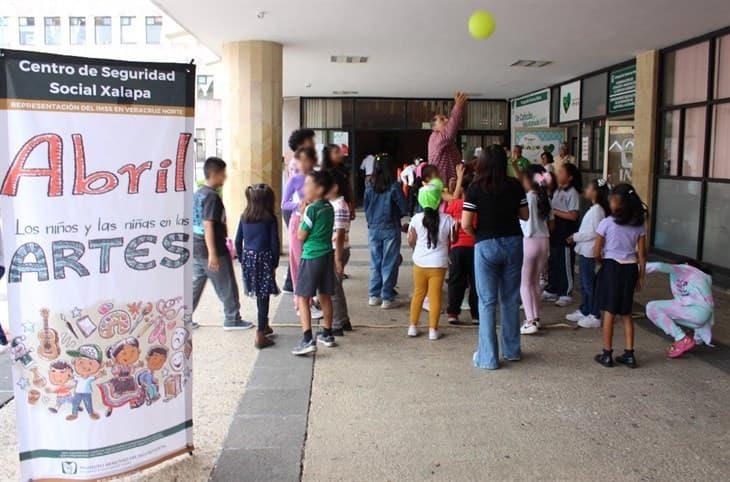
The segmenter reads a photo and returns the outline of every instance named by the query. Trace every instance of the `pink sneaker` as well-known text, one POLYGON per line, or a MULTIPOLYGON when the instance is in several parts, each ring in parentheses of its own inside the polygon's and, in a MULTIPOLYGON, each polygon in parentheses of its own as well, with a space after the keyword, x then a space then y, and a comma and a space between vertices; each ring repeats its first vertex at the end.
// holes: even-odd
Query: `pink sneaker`
POLYGON ((695 341, 690 336, 686 336, 681 340, 677 341, 671 344, 667 352, 668 357, 673 358, 677 358, 681 356, 685 353, 693 349, 696 345, 695 341))

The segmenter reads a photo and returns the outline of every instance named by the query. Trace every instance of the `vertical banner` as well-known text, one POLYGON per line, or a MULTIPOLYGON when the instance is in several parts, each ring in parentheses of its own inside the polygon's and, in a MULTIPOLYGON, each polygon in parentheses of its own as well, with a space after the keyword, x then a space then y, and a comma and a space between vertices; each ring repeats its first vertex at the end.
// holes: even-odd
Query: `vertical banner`
POLYGON ((22 480, 91 480, 140 469, 192 449, 191 230, 193 175, 192 140, 195 88, 193 65, 140 63, 72 57, 6 50, 0 52, 0 205, 3 228, 19 450, 22 480))
POLYGON ((579 80, 568 84, 560 85, 560 105, 559 122, 566 122, 578 120, 580 116, 581 98, 581 81, 579 80))

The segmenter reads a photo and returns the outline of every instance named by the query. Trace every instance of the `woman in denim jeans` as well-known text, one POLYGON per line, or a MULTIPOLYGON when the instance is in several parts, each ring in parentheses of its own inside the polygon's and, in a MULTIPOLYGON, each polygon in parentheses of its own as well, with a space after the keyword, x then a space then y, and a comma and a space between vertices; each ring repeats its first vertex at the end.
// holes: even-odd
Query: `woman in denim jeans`
POLYGON ((366 185, 364 197, 364 206, 368 228, 368 240, 370 251, 369 306, 381 305, 384 310, 395 307, 394 301, 395 295, 394 289, 398 275, 400 249, 401 245, 401 218, 407 215, 408 210, 406 200, 397 180, 394 166, 388 153, 376 156, 372 177, 366 185))
POLYGON ((519 220, 527 220, 529 215, 525 191, 518 180, 507 176, 507 159, 504 149, 496 144, 482 150, 476 164, 477 176, 468 189, 464 203, 461 224, 462 228, 476 239, 474 258, 476 288, 479 299, 479 335, 477 351, 473 354, 473 362, 476 367, 486 369, 497 369, 499 365, 499 350, 496 331, 496 306, 499 298, 500 308, 501 342, 504 359, 517 362, 521 357, 519 318, 521 272, 523 257, 522 235, 519 220), (476 229, 472 220, 477 212, 476 229))

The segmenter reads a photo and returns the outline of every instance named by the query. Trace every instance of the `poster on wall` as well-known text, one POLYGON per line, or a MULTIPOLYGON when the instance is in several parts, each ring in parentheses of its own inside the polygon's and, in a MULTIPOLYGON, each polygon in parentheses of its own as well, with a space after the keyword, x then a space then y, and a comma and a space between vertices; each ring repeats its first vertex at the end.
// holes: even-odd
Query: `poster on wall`
POLYGON ((609 75, 608 100, 608 110, 610 114, 633 111, 635 106, 636 86, 636 65, 635 64, 617 70, 611 71, 609 75))
POLYGON ((561 123, 578 120, 580 115, 581 95, 581 81, 580 80, 567 84, 565 84, 560 87, 560 114, 559 118, 561 123))
POLYGON ((517 129, 515 132, 515 144, 523 145, 523 156, 533 163, 539 163, 541 154, 545 151, 549 152, 554 155, 557 154, 560 144, 565 141, 565 130, 561 128, 536 128, 534 129, 517 129))
POLYGON ((195 90, 193 65, 122 62, 6 50, 0 52, 0 196, 11 337, 11 351, 21 476, 22 480, 93 480, 136 470, 192 450, 191 228, 193 177, 192 137, 195 90))

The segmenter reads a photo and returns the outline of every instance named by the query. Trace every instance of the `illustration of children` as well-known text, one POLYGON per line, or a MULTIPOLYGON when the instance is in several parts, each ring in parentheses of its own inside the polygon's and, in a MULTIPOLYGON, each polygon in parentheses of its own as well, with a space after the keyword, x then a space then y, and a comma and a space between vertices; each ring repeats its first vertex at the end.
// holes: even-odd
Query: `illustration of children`
POLYGON ((56 403, 55 407, 49 407, 50 413, 57 413, 63 404, 68 403, 73 404, 74 395, 72 391, 74 387, 73 376, 73 368, 69 363, 63 360, 57 360, 50 365, 49 374, 48 378, 52 387, 46 387, 45 390, 48 393, 56 393, 56 403))
POLYGON ((92 389, 92 383, 99 377, 106 373, 102 369, 102 352, 100 346, 93 344, 81 345, 77 350, 66 351, 68 355, 74 358, 73 364, 76 374, 74 377, 76 382, 75 391, 72 401, 72 413, 66 417, 66 420, 73 420, 77 419, 80 405, 83 403, 87 412, 92 420, 99 420, 99 415, 93 410, 92 389))
POLYGON ((148 350, 146 358, 147 367, 137 375, 137 381, 144 390, 145 394, 145 401, 148 406, 160 398, 159 385, 158 380, 154 377, 154 373, 162 368, 167 360, 168 352, 167 348, 163 346, 154 346, 148 350))
POLYGON ((139 343, 136 337, 129 337, 118 341, 106 350, 106 355, 109 359, 106 365, 112 367, 113 378, 99 385, 103 403, 107 407, 106 416, 110 416, 115 408, 129 404, 131 408, 137 408, 144 403, 144 391, 137 383, 133 374, 136 369, 144 364, 139 361, 140 352, 139 343))

